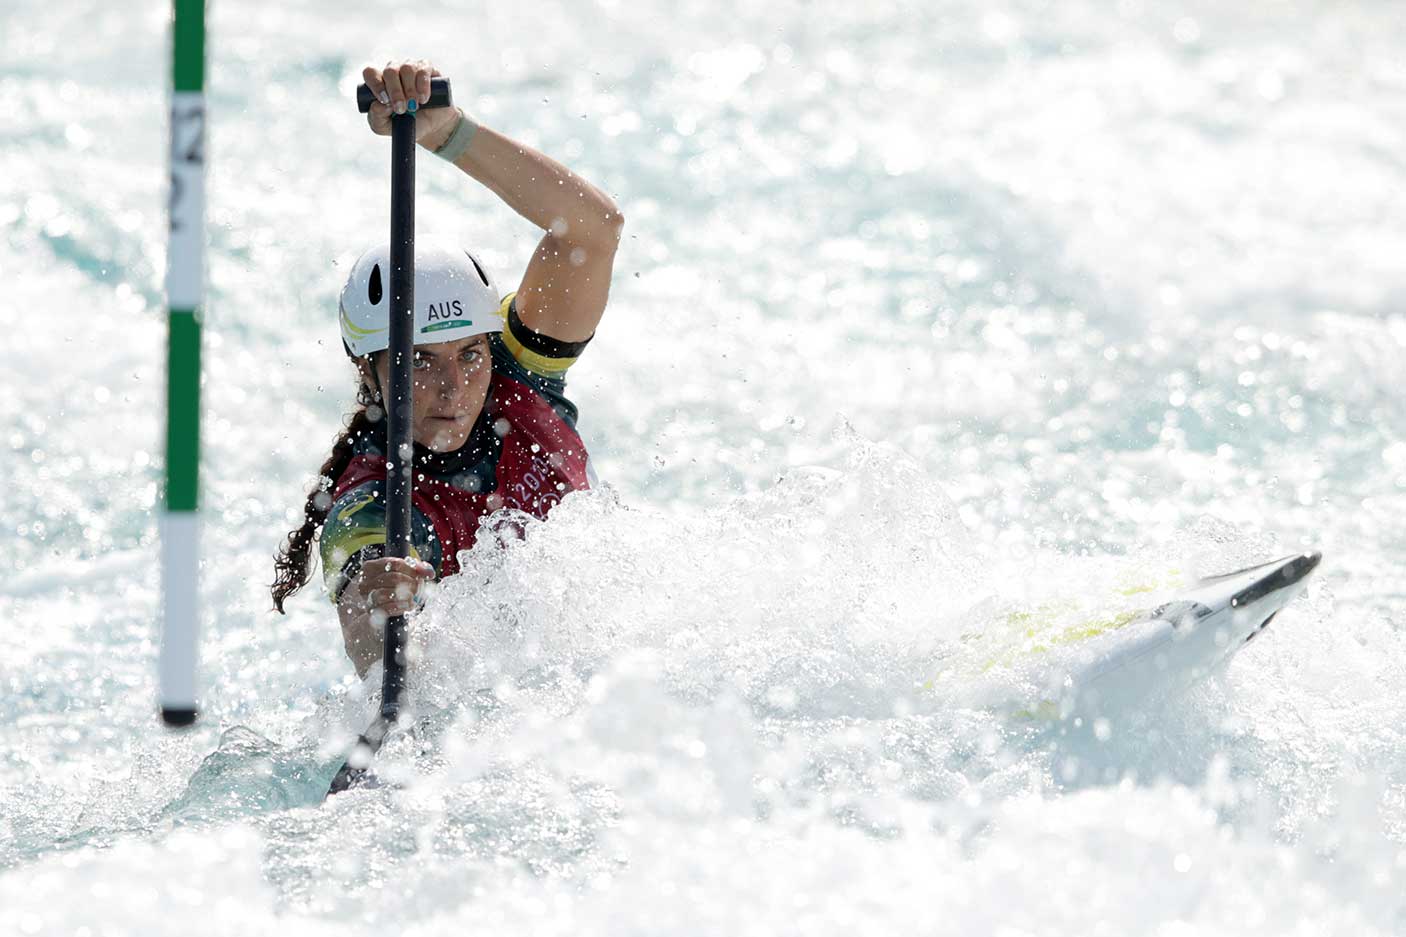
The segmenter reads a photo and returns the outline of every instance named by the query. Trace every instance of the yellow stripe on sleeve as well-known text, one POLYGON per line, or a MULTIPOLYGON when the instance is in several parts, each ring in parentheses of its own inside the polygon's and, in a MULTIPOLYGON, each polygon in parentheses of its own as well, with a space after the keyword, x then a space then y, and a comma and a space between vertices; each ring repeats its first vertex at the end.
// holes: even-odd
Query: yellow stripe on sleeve
POLYGON ((509 311, 516 294, 514 291, 503 298, 498 313, 504 324, 501 336, 505 346, 516 361, 532 373, 551 379, 560 379, 577 360, 579 356, 564 358, 546 356, 525 347, 508 325, 509 311))

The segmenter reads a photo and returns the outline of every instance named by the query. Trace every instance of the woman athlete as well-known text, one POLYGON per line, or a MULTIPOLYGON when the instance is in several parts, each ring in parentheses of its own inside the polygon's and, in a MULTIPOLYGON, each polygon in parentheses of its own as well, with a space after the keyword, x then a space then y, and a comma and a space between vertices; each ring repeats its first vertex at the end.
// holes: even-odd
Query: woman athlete
MULTIPOLYGON (((311 549, 317 532, 328 590, 337 607, 346 650, 361 677, 382 654, 382 631, 387 617, 415 609, 423 583, 458 572, 457 553, 472 546, 480 519, 505 506, 543 517, 567 491, 589 487, 587 455, 575 428, 576 408, 564 396, 564 375, 594 333, 605 309, 623 218, 610 197, 547 156, 471 120, 456 108, 417 110, 417 144, 448 160, 544 232, 516 291, 501 296, 475 257, 457 246, 416 243, 413 439, 415 468, 410 559, 385 558, 385 431, 382 389, 388 386, 389 247, 375 245, 356 262, 343 290, 339 312, 342 338, 359 374, 358 408, 336 441, 304 506, 305 522, 291 532, 275 558, 274 604, 277 609, 311 578, 311 549)), ((368 113, 369 128, 378 135, 390 135, 392 116, 429 100, 431 77, 441 73, 426 61, 405 61, 363 69, 363 79, 377 99, 368 113)))

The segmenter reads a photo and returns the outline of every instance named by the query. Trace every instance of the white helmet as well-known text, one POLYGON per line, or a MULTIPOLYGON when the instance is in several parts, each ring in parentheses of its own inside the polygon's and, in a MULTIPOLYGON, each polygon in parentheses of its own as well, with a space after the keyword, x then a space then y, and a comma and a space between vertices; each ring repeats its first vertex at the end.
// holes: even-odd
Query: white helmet
MULTIPOLYGON (((418 240, 415 250, 415 278, 414 285, 415 345, 440 343, 503 330, 499 294, 480 263, 469 252, 444 242, 418 240)), ((360 357, 389 347, 390 264, 389 245, 379 245, 365 252, 354 265, 341 294, 339 316, 342 337, 352 356, 360 357)))

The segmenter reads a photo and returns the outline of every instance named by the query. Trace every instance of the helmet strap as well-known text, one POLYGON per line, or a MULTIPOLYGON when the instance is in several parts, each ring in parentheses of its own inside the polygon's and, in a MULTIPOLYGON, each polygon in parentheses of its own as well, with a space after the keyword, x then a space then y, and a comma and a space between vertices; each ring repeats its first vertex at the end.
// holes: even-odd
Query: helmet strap
POLYGON ((383 390, 379 379, 379 375, 370 355, 363 357, 353 356, 352 360, 357 366, 358 373, 361 380, 361 388, 358 392, 359 397, 364 393, 368 399, 364 403, 381 403, 384 398, 383 390), (369 373, 369 383, 366 379, 369 373))

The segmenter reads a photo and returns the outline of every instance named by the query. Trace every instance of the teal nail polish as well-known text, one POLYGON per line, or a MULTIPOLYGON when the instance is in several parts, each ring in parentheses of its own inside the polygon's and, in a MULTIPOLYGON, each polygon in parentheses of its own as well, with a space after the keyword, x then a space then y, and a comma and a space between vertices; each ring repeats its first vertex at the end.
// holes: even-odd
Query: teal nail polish
POLYGON ((413 112, 417 111, 418 107, 418 102, 412 98, 407 103, 407 107, 409 112, 413 112))

